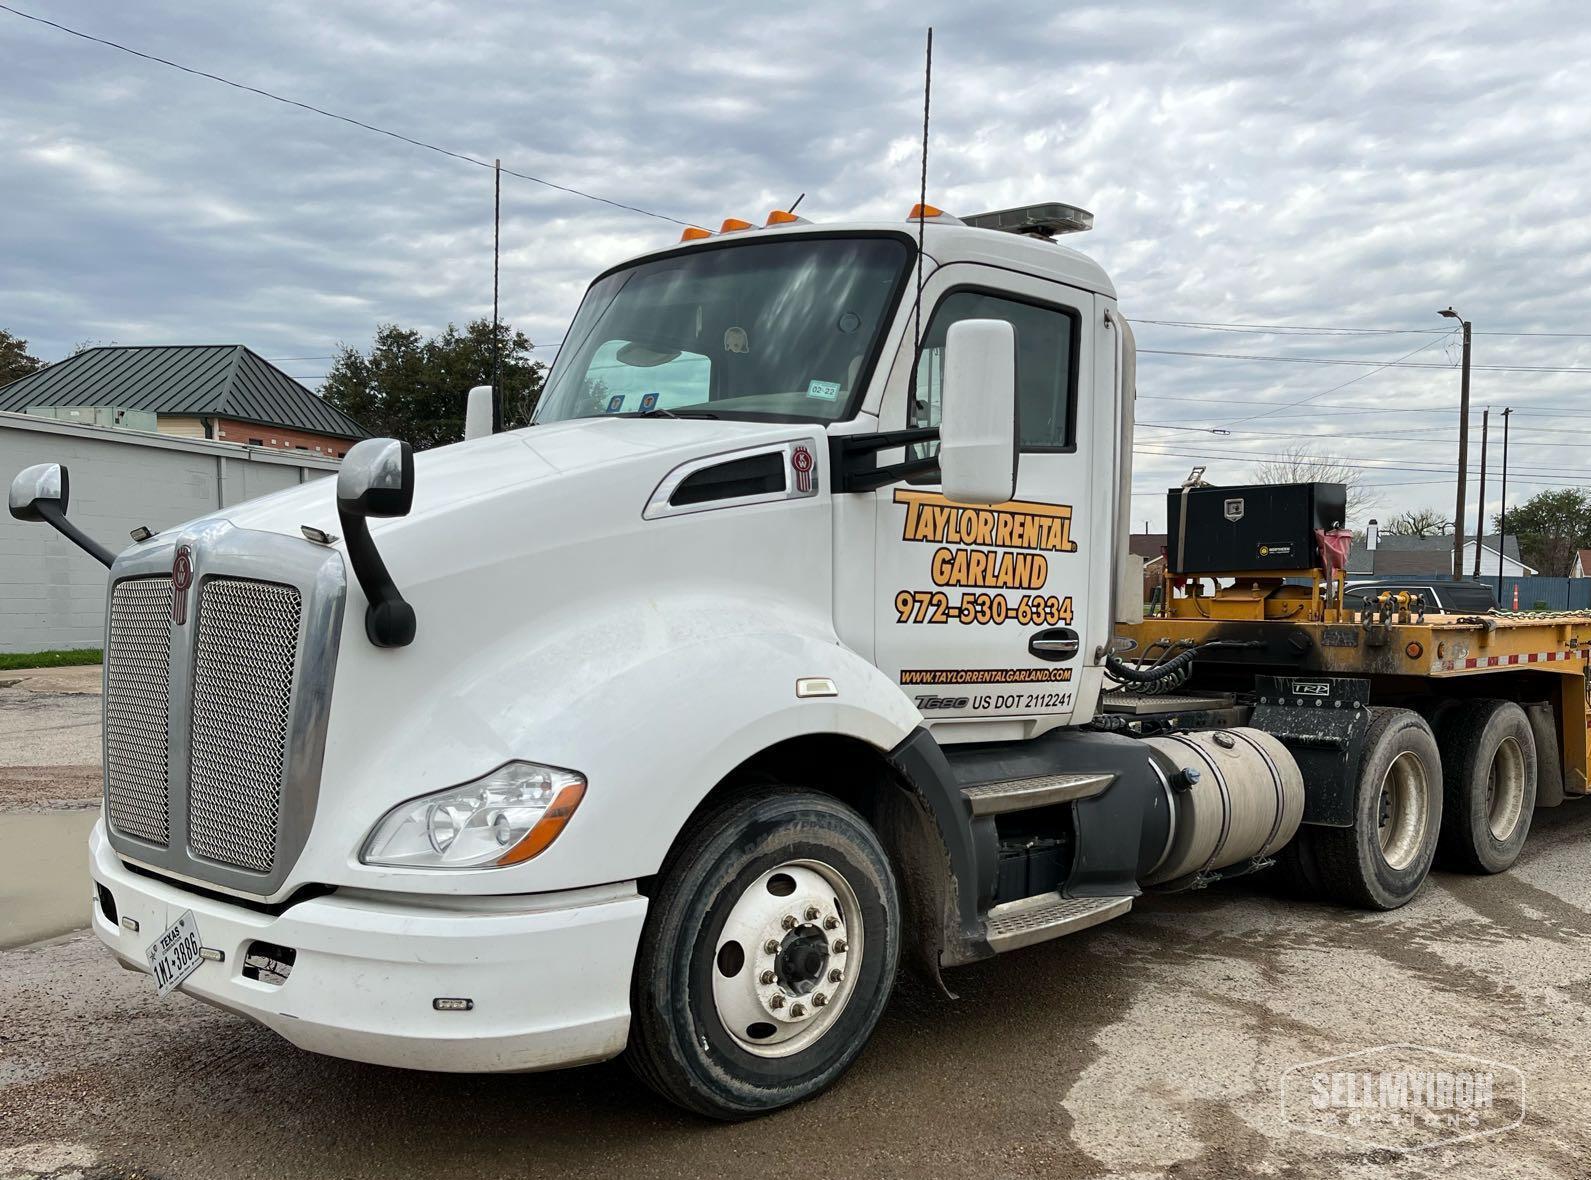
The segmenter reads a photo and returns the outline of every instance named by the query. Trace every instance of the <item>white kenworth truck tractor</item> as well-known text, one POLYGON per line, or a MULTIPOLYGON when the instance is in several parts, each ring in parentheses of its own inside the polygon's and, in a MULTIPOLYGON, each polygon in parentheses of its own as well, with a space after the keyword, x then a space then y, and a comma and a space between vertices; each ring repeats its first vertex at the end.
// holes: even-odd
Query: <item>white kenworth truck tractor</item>
MULTIPOLYGON (((91 836, 95 932, 125 968, 262 1023, 304 1049, 384 1065, 447 1071, 530 1071, 621 1055, 662 1095, 701 1114, 730 1120, 774 1110, 823 1090, 862 1052, 905 962, 932 974, 1122 916, 1145 890, 1203 885, 1272 863, 1307 819, 1346 831, 1309 876, 1324 892, 1388 909, 1412 897, 1430 864, 1442 804, 1441 769, 1424 722, 1411 711, 1335 740, 1329 725, 1283 741, 1259 726, 1253 681, 1147 726, 1141 689, 1184 684, 1193 655, 1264 647, 1264 639, 1229 638, 1124 660, 1118 625, 1142 620, 1142 575, 1127 564, 1135 348, 1105 271, 1054 238, 1092 222, 1083 210, 1050 203, 962 219, 922 207, 903 223, 818 225, 778 212, 760 229, 734 221, 610 268, 591 284, 549 374, 533 425, 413 455, 398 439, 359 442, 336 475, 151 534, 113 556, 67 520, 68 473, 48 463, 17 476, 10 511, 60 529, 109 566, 104 692, 105 814, 91 836)), ((1364 697, 1334 700, 1324 721, 1368 716, 1364 697)))

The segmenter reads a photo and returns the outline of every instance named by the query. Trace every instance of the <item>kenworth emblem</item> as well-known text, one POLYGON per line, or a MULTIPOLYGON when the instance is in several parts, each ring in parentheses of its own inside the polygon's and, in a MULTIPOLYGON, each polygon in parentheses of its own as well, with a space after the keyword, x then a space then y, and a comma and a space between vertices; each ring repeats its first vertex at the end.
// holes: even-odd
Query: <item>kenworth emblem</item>
POLYGON ((812 474, 814 463, 813 452, 804 445, 795 445, 792 450, 790 460, 795 476, 795 489, 804 494, 811 493, 813 489, 813 478, 812 474))
POLYGON ((192 553, 189 546, 183 545, 177 549, 172 566, 172 619, 175 624, 180 625, 186 623, 188 591, 193 579, 192 553))

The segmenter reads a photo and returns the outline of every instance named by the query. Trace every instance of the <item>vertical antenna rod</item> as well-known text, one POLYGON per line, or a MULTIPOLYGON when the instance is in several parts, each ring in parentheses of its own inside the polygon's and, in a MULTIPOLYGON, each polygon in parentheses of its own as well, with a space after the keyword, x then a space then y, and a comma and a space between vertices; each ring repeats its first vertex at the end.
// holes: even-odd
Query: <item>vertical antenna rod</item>
POLYGON ((503 395, 500 382, 500 341, 499 296, 501 164, 500 159, 494 159, 494 243, 493 276, 492 347, 492 363, 491 382, 493 393, 492 432, 500 432, 504 426, 504 414, 503 395))
POLYGON ((915 302, 914 307, 914 349, 911 384, 916 398, 916 377, 922 345, 921 326, 921 310, 923 279, 924 239, 924 224, 926 213, 926 186, 929 137, 933 28, 928 27, 926 39, 924 93, 923 133, 921 157, 920 192, 918 207, 918 247, 915 302))

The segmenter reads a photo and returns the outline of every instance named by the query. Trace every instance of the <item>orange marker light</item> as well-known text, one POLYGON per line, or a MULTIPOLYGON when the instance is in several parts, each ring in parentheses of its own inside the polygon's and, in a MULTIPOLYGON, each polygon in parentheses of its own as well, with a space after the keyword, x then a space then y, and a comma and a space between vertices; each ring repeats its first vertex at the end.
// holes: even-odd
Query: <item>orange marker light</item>
POLYGON ((801 219, 797 215, 791 212, 782 210, 773 210, 768 215, 764 226, 798 223, 801 219))
POLYGON ((682 242, 699 240, 708 238, 712 236, 712 232, 704 228, 693 226, 689 226, 684 229, 679 240, 682 242))
POLYGON ((943 210, 933 206, 919 203, 914 205, 908 215, 908 220, 927 219, 943 216, 943 210))
POLYGON ((752 229, 754 228, 751 223, 737 218, 726 218, 722 224, 719 233, 728 233, 752 229))
POLYGON ((517 864, 539 855, 560 835, 583 798, 587 784, 580 782, 563 787, 542 816, 525 836, 496 861, 497 865, 517 864))

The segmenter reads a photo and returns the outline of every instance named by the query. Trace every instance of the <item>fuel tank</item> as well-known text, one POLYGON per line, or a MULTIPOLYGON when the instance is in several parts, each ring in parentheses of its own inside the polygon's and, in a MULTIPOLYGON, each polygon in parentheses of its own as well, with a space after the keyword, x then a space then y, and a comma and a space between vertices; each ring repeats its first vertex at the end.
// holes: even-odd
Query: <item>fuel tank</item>
POLYGON ((1171 787, 1172 831, 1164 856, 1143 880, 1143 885, 1176 888, 1194 884, 1199 876, 1273 854, 1294 837, 1301 822, 1305 798, 1302 776, 1290 752, 1270 734, 1249 727, 1175 734, 1144 739, 1154 764, 1171 787))

